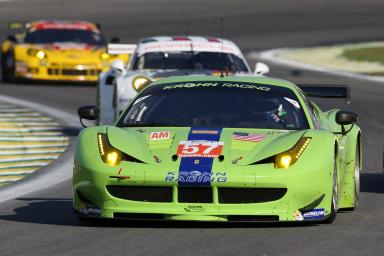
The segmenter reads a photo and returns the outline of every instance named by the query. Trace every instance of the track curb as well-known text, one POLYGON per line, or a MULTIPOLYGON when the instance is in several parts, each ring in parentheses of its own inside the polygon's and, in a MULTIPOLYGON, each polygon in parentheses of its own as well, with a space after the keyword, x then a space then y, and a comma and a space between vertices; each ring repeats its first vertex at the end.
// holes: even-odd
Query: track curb
MULTIPOLYGON (((10 185, 5 186, 0 189, 0 203, 2 203, 27 194, 46 189, 62 182, 68 180, 72 177, 73 155, 74 149, 74 140, 70 141, 67 150, 56 160, 48 166, 42 168, 37 172, 31 174, 27 177, 10 185)), ((0 95, 0 101, 22 106, 51 117, 64 127, 70 127, 74 129, 80 129, 79 123, 76 116, 67 112, 40 104, 25 100, 23 100, 8 96, 0 95)))

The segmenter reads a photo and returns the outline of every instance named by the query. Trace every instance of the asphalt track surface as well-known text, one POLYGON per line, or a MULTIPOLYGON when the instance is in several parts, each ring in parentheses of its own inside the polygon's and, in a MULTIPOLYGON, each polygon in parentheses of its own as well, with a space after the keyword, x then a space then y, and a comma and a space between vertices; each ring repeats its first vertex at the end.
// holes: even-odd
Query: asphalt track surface
MULTIPOLYGON (((89 226, 81 225, 72 213, 71 204, 71 180, 66 180, 53 187, 0 204, 0 255, 149 255, 365 255, 384 255, 384 180, 382 176, 382 160, 384 121, 384 84, 365 81, 271 65, 272 71, 271 76, 281 77, 296 82, 310 83, 347 84, 352 85, 352 104, 346 105, 340 100, 323 100, 319 103, 324 110, 335 106, 357 112, 360 116, 359 125, 363 128, 364 144, 364 167, 361 176, 361 192, 359 208, 354 212, 340 213, 332 225, 295 225, 160 223, 124 223, 89 226)), ((341 0, 337 1, 325 0, 265 0, 261 1, 199 0, 182 1, 156 0, 149 1, 97 0, 15 0, 0 3, 0 32, 3 36, 8 21, 47 18, 78 18, 100 21, 109 36, 120 36, 124 42, 134 42, 138 39, 150 35, 173 34, 184 34, 187 29, 190 34, 219 35, 219 17, 224 17, 225 37, 232 39, 247 52, 278 47, 289 47, 383 39, 383 22, 384 2, 380 0, 341 0)), ((0 84, 0 93, 57 108, 74 114, 78 106, 95 103, 95 87, 78 85, 0 84)), ((69 135, 75 135, 77 130, 67 126, 69 135)))

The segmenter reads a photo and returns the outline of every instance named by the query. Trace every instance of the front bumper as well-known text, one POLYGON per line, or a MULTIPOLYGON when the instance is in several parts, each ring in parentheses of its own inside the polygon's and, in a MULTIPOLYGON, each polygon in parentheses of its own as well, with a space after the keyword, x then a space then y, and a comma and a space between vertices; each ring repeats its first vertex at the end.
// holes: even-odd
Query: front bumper
POLYGON ((100 63, 91 63, 83 64, 85 63, 69 64, 56 62, 54 63, 41 63, 34 61, 31 62, 17 61, 15 65, 15 78, 33 80, 61 81, 97 82, 99 78, 99 73, 108 70, 108 64, 102 66, 100 63))
POLYGON ((331 171, 322 169, 305 170, 299 164, 289 170, 276 170, 271 163, 258 166, 244 166, 228 174, 226 183, 212 182, 211 187, 204 187, 211 192, 211 198, 204 203, 204 198, 183 200, 180 193, 186 187, 179 187, 176 182, 167 183, 164 179, 169 171, 165 170, 156 170, 146 167, 152 171, 141 170, 139 163, 136 167, 129 166, 106 167, 101 171, 87 169, 75 163, 73 186, 74 196, 74 210, 93 217, 113 219, 143 219, 197 221, 281 221, 324 220, 331 212, 332 184, 331 171), (119 186, 131 188, 144 189, 165 188, 171 195, 162 201, 150 201, 143 197, 130 197, 124 198, 124 193, 119 195, 110 191, 109 186, 119 186), (266 195, 259 197, 253 201, 239 199, 239 201, 224 202, 220 191, 226 189, 239 190, 270 191, 286 191, 275 197, 266 195), (108 174, 115 174, 121 167, 124 172, 124 179, 111 178, 108 174), (314 218, 301 218, 308 213, 314 218), (319 215, 313 216, 320 211, 323 211, 319 215), (124 171, 130 169, 136 171, 124 171))

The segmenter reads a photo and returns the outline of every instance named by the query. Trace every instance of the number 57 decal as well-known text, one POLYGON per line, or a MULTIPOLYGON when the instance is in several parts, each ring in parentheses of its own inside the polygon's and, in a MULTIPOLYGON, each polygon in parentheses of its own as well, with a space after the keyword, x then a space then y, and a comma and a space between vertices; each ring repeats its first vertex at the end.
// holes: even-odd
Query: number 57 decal
POLYGON ((225 142, 209 141, 203 141, 199 140, 201 141, 181 141, 178 147, 177 152, 178 157, 198 157, 213 158, 217 157, 221 155, 224 143, 225 142))

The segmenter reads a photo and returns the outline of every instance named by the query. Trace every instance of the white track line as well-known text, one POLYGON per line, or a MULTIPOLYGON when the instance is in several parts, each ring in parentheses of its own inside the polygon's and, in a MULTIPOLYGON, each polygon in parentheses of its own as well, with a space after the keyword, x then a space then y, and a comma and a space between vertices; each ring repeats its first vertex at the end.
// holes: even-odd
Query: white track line
POLYGON ((331 68, 322 67, 318 66, 285 59, 276 56, 284 51, 293 50, 289 48, 279 48, 281 49, 276 49, 259 52, 251 52, 248 56, 255 59, 262 60, 281 65, 286 66, 294 67, 302 69, 326 73, 334 75, 347 77, 361 80, 379 82, 384 82, 384 77, 378 77, 351 72, 331 69, 331 68))
MULTIPOLYGON (((44 169, 40 170, 38 175, 33 179, 19 181, 19 182, 8 186, 4 186, 0 191, 0 203, 37 191, 46 189, 57 184, 72 178, 73 157, 73 153, 67 153, 62 157, 55 161, 55 162, 49 170, 44 169)), ((58 109, 49 107, 41 104, 6 96, 0 95, 0 100, 10 104, 14 104, 38 111, 42 113, 55 118, 61 120, 63 125, 73 127, 79 128, 79 122, 77 116, 58 109)), ((52 146, 56 148, 56 145, 52 146)))
POLYGON ((66 141, 69 139, 66 137, 29 137, 31 136, 25 137, 5 137, 0 135, 0 142, 2 141, 6 141, 10 142, 17 141, 29 142, 44 141, 66 141))
MULTIPOLYGON (((39 162, 35 163, 22 163, 10 165, 4 166, 0 166, 0 170, 12 168, 16 168, 29 167, 40 167, 48 165, 51 162, 39 162)), ((1 203, 1 198, 0 201, 1 203)))
POLYGON ((50 150, 39 150, 35 151, 29 150, 20 150, 6 151, 0 150, 0 156, 11 156, 21 154, 25 155, 42 154, 56 154, 65 152, 66 147, 62 149, 50 150))
MULTIPOLYGON (((47 155, 45 156, 38 156, 34 157, 32 156, 28 156, 18 157, 10 159, 0 159, 0 163, 10 163, 22 162, 31 161, 48 160, 54 160, 58 158, 60 156, 56 155, 47 155)), ((14 165, 8 165, 11 167, 14 165)))
POLYGON ((3 149, 39 149, 55 147, 64 147, 68 146, 68 143, 58 143, 56 144, 51 144, 33 145, 27 145, 23 144, 21 145, 17 145, 9 146, 11 145, 3 146, 0 145, 0 150, 3 149))
POLYGON ((16 128, 9 127, 5 128, 0 128, 0 132, 26 132, 43 131, 61 130, 62 130, 62 127, 56 126, 58 127, 39 127, 21 128, 18 127, 16 128))
POLYGON ((0 172, 0 176, 15 175, 21 175, 30 174, 36 171, 36 169, 32 170, 20 171, 12 171, 0 172))

